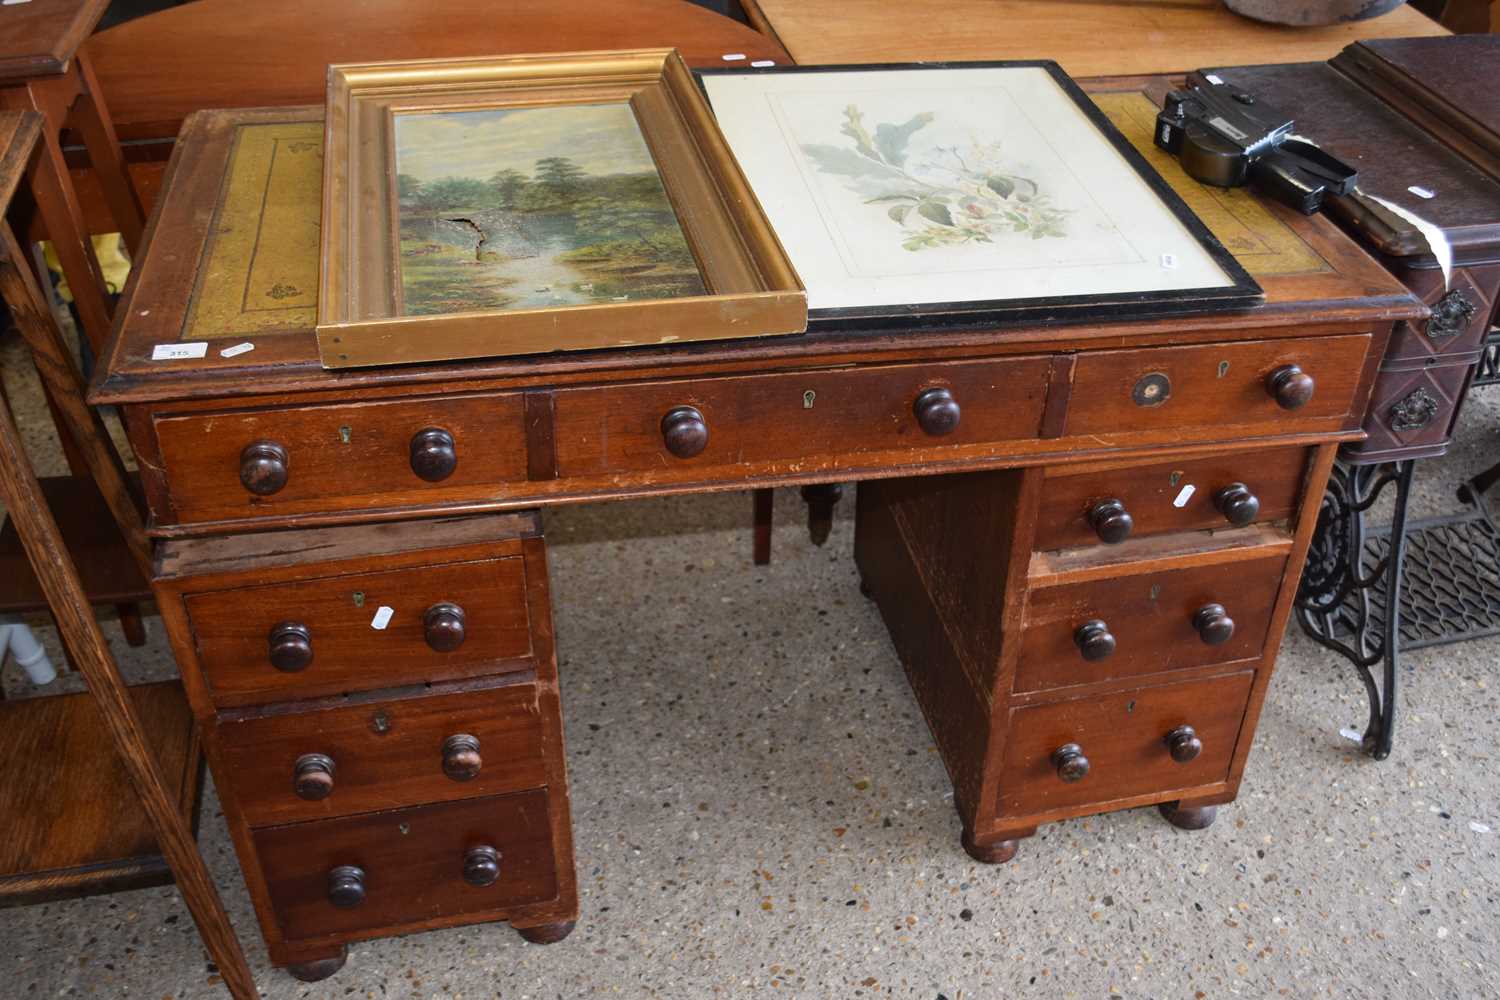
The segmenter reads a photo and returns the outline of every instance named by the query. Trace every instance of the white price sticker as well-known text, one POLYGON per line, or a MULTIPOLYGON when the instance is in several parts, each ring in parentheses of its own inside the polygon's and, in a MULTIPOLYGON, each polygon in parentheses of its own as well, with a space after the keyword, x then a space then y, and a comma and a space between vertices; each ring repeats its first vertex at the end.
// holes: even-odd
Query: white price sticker
POLYGON ((771 67, 776 65, 774 60, 757 60, 750 63, 751 67, 756 68, 762 68, 771 67))
POLYGON ((247 342, 242 343, 223 349, 219 352, 220 356, 226 358, 231 358, 250 351, 254 349, 253 343, 247 342))
POLYGON ((1407 190, 1418 197, 1429 200, 1435 197, 1435 192, 1427 188, 1416 185, 1411 185, 1407 190))
POLYGON ((384 630, 392 619, 394 613, 394 609, 388 606, 381 605, 377 610, 371 622, 371 628, 377 630, 384 630))
POLYGON ((1183 486, 1173 501, 1174 508, 1183 508, 1190 501, 1196 490, 1195 484, 1188 484, 1183 486))
POLYGON ((202 358, 206 356, 208 346, 208 342, 190 342, 171 344, 158 344, 153 347, 152 360, 173 360, 202 358))
POLYGON ((1205 78, 1210 84, 1217 85, 1222 85, 1224 80, 1215 74, 1205 74, 1205 78))
POLYGON ((743 53, 728 53, 721 56, 721 60, 728 62, 745 60, 748 57, 743 53))

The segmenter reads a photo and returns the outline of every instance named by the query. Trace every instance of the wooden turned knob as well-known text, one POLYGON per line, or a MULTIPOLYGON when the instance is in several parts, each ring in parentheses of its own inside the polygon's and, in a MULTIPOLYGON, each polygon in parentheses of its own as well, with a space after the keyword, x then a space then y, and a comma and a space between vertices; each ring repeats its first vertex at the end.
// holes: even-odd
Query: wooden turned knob
POLYGON ((1184 725, 1176 728, 1167 734, 1165 741, 1168 747, 1171 758, 1177 763, 1187 763, 1197 758, 1202 750, 1202 744, 1193 727, 1184 725))
POLYGON ((293 787, 296 795, 304 800, 317 801, 325 798, 334 790, 335 762, 331 757, 320 753, 309 753, 298 757, 294 765, 293 787))
POLYGON ((442 602, 429 607, 424 615, 424 636, 429 647, 438 652, 450 652, 462 645, 465 639, 465 613, 461 607, 451 602, 442 602))
POLYGON ((1051 761, 1060 780, 1067 783, 1079 782, 1089 774, 1090 763, 1077 743, 1068 743, 1056 749, 1051 756, 1051 761))
POLYGON ((949 389, 942 387, 936 387, 925 390, 916 398, 913 409, 918 424, 925 433, 931 436, 944 436, 951 433, 958 427, 961 417, 961 408, 949 389))
POLYGON ((1128 538, 1133 528, 1133 519, 1120 499, 1111 498, 1099 502, 1090 509, 1088 516, 1089 522, 1100 539, 1107 544, 1118 544, 1128 538))
POLYGON ((1214 495, 1214 506, 1234 526, 1244 526, 1253 522, 1258 515, 1260 507, 1259 500, 1244 483, 1235 482, 1225 487, 1214 495))
POLYGON ((1218 645, 1227 642, 1234 634, 1234 621, 1228 616, 1223 604, 1211 603, 1200 608, 1194 615, 1192 624, 1205 644, 1218 645))
POLYGON ((269 496, 281 490, 288 481, 289 458, 285 447, 273 441, 261 440, 247 445, 241 452, 240 479, 246 490, 260 496, 269 496))
POLYGON ((1085 660, 1092 661, 1104 659, 1114 653, 1116 646, 1116 641, 1103 620, 1094 619, 1086 622, 1075 631, 1073 638, 1085 660))
POLYGON ((445 774, 451 779, 457 781, 469 781, 479 774, 483 764, 480 752, 480 742, 477 737, 467 734, 456 734, 448 737, 444 742, 442 749, 442 767, 445 774))
POLYGON ((272 666, 284 672, 298 672, 309 666, 313 659, 310 630, 306 625, 292 621, 285 621, 274 626, 268 635, 268 658, 272 666))
POLYGON ((498 880, 500 872, 500 852, 491 846, 483 845, 472 848, 465 853, 463 864, 463 879, 469 885, 482 888, 492 885, 498 880))
POLYGON ((418 477, 429 482, 439 482, 449 477, 455 471, 458 461, 454 438, 449 432, 440 428, 432 427, 418 432, 410 441, 410 467, 418 477))
POLYGON ((661 431, 667 450, 676 457, 684 459, 695 457, 704 451, 709 439, 708 427, 702 414, 697 408, 690 406, 678 406, 669 411, 661 420, 661 431))
POLYGON ((1313 396, 1315 388, 1314 379, 1294 363, 1275 369, 1267 379, 1267 388, 1279 407, 1288 410, 1295 410, 1305 405, 1313 396))
POLYGON ((359 905, 365 901, 365 873, 362 868, 352 865, 334 867, 328 874, 327 883, 327 898, 332 905, 341 908, 351 908, 359 905))

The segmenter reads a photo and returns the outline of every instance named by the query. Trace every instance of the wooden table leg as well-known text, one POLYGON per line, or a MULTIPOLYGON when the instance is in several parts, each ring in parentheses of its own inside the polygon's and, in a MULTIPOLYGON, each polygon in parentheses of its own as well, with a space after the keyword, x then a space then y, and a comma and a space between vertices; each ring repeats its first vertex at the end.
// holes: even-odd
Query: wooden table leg
POLYGON ((144 225, 144 213, 137 193, 131 181, 118 138, 107 110, 99 96, 99 89, 90 64, 81 50, 75 57, 75 63, 81 82, 81 92, 74 110, 74 120, 88 153, 91 167, 102 189, 107 203, 132 258, 138 256, 144 225))
POLYGON ((758 565, 766 565, 770 563, 771 557, 774 493, 773 489, 763 488, 752 491, 753 499, 753 564, 758 565))

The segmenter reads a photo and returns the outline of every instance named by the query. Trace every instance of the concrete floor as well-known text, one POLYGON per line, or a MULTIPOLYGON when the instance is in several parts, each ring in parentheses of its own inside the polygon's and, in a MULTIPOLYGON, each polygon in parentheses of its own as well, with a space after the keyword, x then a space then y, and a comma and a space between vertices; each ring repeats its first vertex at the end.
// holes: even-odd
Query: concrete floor
MULTIPOLYGON (((749 994, 819 997, 1325 997, 1460 998, 1500 996, 1500 824, 1495 640, 1408 654, 1397 748, 1389 761, 1371 762, 1342 731, 1363 726, 1364 699, 1353 673, 1292 630, 1281 655, 1240 797, 1207 832, 1180 833, 1147 809, 1044 826, 1011 864, 987 868, 961 852, 948 781, 877 614, 856 590, 849 500, 825 549, 807 544, 795 491, 778 491, 774 564, 750 566, 749 497, 737 494, 561 509, 548 514, 583 917, 571 938, 550 947, 529 946, 502 924, 356 944, 345 970, 323 983, 303 986, 269 967, 214 797, 205 802, 200 840, 267 997, 707 998, 749 994)), ((0 912, 0 997, 136 997, 159 1000, 225 996, 176 892, 172 887, 0 912)), ((1422 468, 1420 509, 1451 507, 1451 485, 1499 456, 1500 391, 1471 399, 1459 448, 1422 468)), ((172 672, 157 620, 147 649, 127 649, 112 622, 106 629, 132 680, 172 672)), ((9 665, 3 683, 12 698, 75 685, 76 676, 37 692, 9 665)), ((21 410, 32 412, 25 387, 8 382, 21 410)))

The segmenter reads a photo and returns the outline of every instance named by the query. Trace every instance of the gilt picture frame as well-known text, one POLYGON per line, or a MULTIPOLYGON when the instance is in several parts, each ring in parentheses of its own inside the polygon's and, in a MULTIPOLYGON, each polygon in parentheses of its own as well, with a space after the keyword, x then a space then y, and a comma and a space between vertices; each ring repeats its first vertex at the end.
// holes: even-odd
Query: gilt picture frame
POLYGON ((801 333, 806 327, 806 299, 799 278, 726 144, 693 77, 674 49, 330 66, 325 144, 317 337, 323 367, 342 368, 801 333))
POLYGON ((697 74, 721 127, 808 289, 810 327, 889 327, 920 323, 978 325, 1044 321, 1077 321, 1244 309, 1264 298, 1257 283, 1065 73, 1051 61, 855 65, 701 70, 697 74))

